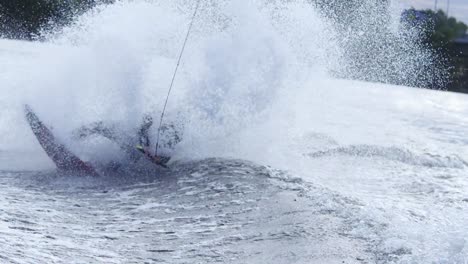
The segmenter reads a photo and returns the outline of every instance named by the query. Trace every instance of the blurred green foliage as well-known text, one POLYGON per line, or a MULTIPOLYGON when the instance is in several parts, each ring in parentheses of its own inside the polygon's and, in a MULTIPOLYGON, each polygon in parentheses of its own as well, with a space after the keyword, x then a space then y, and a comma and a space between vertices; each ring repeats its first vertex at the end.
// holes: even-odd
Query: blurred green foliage
POLYGON ((447 81, 443 88, 451 91, 462 92, 468 92, 468 54, 465 53, 468 48, 468 38, 466 38, 466 34, 468 27, 466 24, 453 17, 449 17, 446 13, 441 10, 436 11, 430 10, 420 10, 410 9, 404 12, 403 20, 409 25, 419 27, 420 31, 423 32, 421 40, 423 44, 433 48, 435 54, 438 58, 446 60, 445 67, 449 68, 447 81))
POLYGON ((429 35, 429 39, 433 46, 434 47, 443 47, 448 45, 454 40, 465 35, 468 28, 467 25, 453 17, 449 17, 442 11, 434 12, 431 10, 424 11, 431 17, 434 25, 433 31, 429 35))
POLYGON ((432 47, 436 48, 445 48, 449 45, 456 39, 464 36, 468 28, 467 25, 453 17, 449 17, 441 10, 435 12, 432 10, 424 10, 408 9, 403 14, 403 20, 407 25, 418 27, 424 34, 422 41, 431 44, 432 47))

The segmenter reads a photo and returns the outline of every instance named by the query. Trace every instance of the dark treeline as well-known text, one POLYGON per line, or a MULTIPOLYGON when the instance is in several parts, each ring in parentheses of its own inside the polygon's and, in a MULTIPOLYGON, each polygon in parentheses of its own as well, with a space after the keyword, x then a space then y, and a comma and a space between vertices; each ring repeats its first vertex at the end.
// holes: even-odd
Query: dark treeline
POLYGON ((4 38, 25 39, 32 40, 40 37, 41 30, 56 26, 62 26, 70 22, 73 17, 87 10, 96 4, 106 2, 111 2, 111 0, 24 0, 0 0, 0 36, 4 38))
POLYGON ((425 13, 432 17, 434 30, 430 31, 427 37, 427 42, 434 46, 440 52, 449 59, 450 67, 451 65, 450 78, 450 82, 446 85, 447 89, 451 91, 468 93, 468 39, 466 34, 467 32, 468 26, 452 17, 448 17, 444 12, 440 10, 436 13, 430 10, 424 10, 425 13))
POLYGON ((463 54, 463 49, 468 49, 468 40, 466 37, 468 26, 462 22, 453 17, 449 17, 441 10, 436 11, 430 10, 422 10, 408 9, 403 14, 403 22, 416 28, 422 29, 420 39, 421 43, 427 47, 431 47, 438 58, 443 58, 445 67, 447 68, 447 82, 445 82, 443 88, 451 91, 462 92, 468 92, 468 71, 465 69, 468 68, 468 63, 467 54, 463 54))
POLYGON ((401 24, 397 34, 391 26, 390 2, 386 0, 365 1, 361 0, 310 0, 320 8, 325 16, 330 18, 340 35, 341 45, 346 52, 344 65, 345 71, 336 73, 344 77, 363 80, 447 90, 461 92, 468 92, 468 37, 465 44, 459 42, 460 38, 466 37, 467 25, 452 17, 448 17, 442 10, 435 12, 431 10, 417 10, 413 9, 405 10, 401 15, 401 24), (466 54, 460 54, 462 49, 466 54))
POLYGON ((411 9, 406 12, 414 14, 412 16, 413 21, 417 16, 422 16, 426 18, 428 24, 429 30, 425 31, 425 37, 424 41, 431 44, 434 48, 438 49, 442 49, 449 48, 453 47, 453 41, 458 38, 462 37, 465 35, 468 28, 467 25, 453 17, 448 17, 444 11, 440 10, 436 12, 432 10, 426 10, 420 11, 413 9, 411 9))

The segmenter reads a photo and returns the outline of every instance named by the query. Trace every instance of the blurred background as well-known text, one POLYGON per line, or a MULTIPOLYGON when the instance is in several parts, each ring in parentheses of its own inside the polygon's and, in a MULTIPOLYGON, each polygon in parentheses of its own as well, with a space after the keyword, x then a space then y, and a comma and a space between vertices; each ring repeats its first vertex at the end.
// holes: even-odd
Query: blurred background
MULTIPOLYGON (((398 24, 398 31, 404 33, 394 36, 388 22, 391 18, 389 10, 395 7, 394 1, 384 0, 367 1, 351 0, 309 0, 323 15, 331 20, 333 26, 340 35, 338 41, 347 52, 347 72, 337 71, 334 76, 344 78, 378 82, 468 93, 468 38, 466 34, 468 18, 468 4, 462 0, 415 0, 399 2, 401 15, 401 20, 398 24), (432 52, 430 61, 419 62, 420 56, 416 54, 397 63, 420 69, 415 75, 404 77, 397 70, 392 74, 387 58, 414 46, 418 45, 432 52), (381 13, 380 18, 372 14, 381 13), (361 49, 364 44, 367 48, 361 49)), ((0 38, 40 41, 44 39, 44 33, 71 24, 75 18, 96 6, 112 3, 116 0, 24 0, 20 1, 0 0, 0 38)), ((394 60, 401 60, 401 56, 396 56, 394 60)))

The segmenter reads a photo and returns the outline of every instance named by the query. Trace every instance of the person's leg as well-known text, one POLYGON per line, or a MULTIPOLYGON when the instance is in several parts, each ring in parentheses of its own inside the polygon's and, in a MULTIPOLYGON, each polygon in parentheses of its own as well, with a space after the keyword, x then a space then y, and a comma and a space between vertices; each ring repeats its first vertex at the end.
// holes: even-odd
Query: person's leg
POLYGON ((148 133, 149 133, 149 130, 153 124, 153 120, 151 116, 148 114, 146 114, 143 119, 143 121, 138 131, 138 141, 141 147, 145 148, 149 148, 151 144, 148 133))
POLYGON ((128 156, 131 161, 134 162, 138 161, 142 157, 135 148, 135 143, 134 139, 122 133, 117 133, 115 127, 106 125, 101 121, 99 122, 95 122, 85 126, 83 126, 73 132, 75 137, 82 140, 94 135, 98 135, 108 139, 118 145, 128 156))
MULTIPOLYGON (((153 121, 152 117, 148 114, 146 114, 143 119, 142 125, 141 125, 139 131, 138 129, 138 133, 139 145, 135 148, 137 149, 141 152, 150 160, 154 163, 155 163, 161 166, 166 167, 166 163, 170 160, 170 157, 169 157, 158 155, 153 154, 153 151, 149 148, 151 147, 151 143, 149 137, 149 131, 152 125, 153 125, 153 121)), ((161 128, 162 132, 164 133, 165 128, 161 128)))
POLYGON ((172 149, 181 141, 181 137, 180 133, 177 128, 173 123, 168 123, 170 124, 163 125, 161 128, 161 138, 165 140, 160 145, 164 148, 168 149, 172 149))

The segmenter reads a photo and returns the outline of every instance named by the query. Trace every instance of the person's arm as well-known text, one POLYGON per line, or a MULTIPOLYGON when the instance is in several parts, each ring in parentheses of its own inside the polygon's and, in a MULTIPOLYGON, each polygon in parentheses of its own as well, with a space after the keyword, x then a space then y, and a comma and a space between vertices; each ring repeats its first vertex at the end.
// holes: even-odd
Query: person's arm
POLYGON ((110 127, 105 125, 102 121, 98 122, 95 122, 90 124, 86 126, 83 126, 73 132, 73 133, 76 138, 83 139, 96 134, 103 136, 111 140, 115 141, 116 139, 115 133, 114 129, 110 127))

